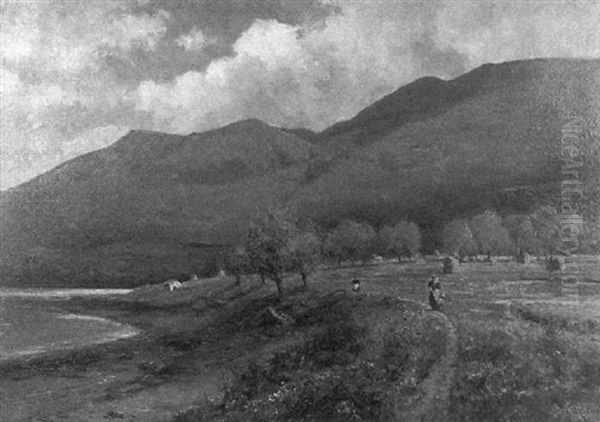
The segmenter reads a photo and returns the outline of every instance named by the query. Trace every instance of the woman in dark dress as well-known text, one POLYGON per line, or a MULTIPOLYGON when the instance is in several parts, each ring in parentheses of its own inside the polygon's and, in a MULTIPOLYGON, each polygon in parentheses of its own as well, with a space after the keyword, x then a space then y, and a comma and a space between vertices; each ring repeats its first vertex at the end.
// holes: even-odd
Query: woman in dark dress
POLYGON ((434 310, 441 310, 442 305, 444 298, 444 294, 442 291, 442 287, 437 275, 432 275, 428 283, 429 297, 429 303, 433 311, 434 310))

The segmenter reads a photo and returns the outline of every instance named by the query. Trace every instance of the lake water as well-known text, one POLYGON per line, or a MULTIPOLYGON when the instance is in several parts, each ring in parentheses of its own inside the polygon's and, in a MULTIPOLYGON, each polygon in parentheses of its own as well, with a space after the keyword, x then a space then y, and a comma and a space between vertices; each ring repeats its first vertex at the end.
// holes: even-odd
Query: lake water
POLYGON ((133 327, 105 319, 81 314, 71 314, 59 311, 56 302, 74 296, 109 295, 128 293, 127 290, 77 289, 0 289, 0 361, 20 356, 34 355, 50 351, 72 348, 100 343, 133 336, 138 333, 133 327))

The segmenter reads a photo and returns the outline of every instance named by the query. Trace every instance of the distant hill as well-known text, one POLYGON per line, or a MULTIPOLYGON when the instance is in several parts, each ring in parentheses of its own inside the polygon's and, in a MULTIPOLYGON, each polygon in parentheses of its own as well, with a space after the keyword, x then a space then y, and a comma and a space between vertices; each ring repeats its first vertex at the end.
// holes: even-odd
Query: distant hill
POLYGON ((524 210, 539 203, 556 203, 560 174, 560 132, 566 114, 579 114, 589 120, 600 115, 600 60, 543 59, 485 65, 451 81, 424 77, 379 100, 352 118, 316 134, 308 130, 275 128, 257 120, 241 121, 216 130, 184 136, 134 130, 107 148, 77 157, 28 182, 0 194, 1 274, 3 284, 131 285, 157 281, 172 274, 207 270, 207 258, 216 248, 197 245, 220 245, 236 240, 244 230, 249 218, 264 206, 288 204, 325 226, 332 226, 344 218, 362 219, 378 225, 405 218, 417 221, 426 232, 427 246, 433 245, 437 231, 449 219, 491 207, 504 211, 524 210))

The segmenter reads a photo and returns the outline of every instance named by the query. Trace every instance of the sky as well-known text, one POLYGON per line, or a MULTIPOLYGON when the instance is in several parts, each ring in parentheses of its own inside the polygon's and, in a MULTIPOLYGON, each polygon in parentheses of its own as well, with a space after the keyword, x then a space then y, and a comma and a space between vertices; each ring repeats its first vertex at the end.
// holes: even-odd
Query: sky
POLYGON ((238 0, 17 0, 0 0, 0 189, 10 188, 78 155, 107 146, 132 129, 148 129, 183 134, 208 130, 242 119, 257 118, 275 126, 321 130, 335 122, 349 118, 374 101, 421 76, 452 78, 484 63, 540 57, 600 57, 600 1, 515 1, 501 0, 448 1, 238 0))

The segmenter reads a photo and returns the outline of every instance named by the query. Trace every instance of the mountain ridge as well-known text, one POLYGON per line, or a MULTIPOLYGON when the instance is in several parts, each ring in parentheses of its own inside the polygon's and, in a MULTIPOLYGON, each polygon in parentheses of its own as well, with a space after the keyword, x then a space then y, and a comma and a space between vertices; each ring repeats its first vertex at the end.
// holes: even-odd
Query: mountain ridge
MULTIPOLYGON (((556 204, 560 174, 560 117, 565 110, 600 115, 600 60, 541 59, 481 66, 455 79, 422 78, 377 101, 347 121, 338 123, 320 133, 274 127, 254 118, 205 132, 175 135, 152 131, 131 131, 110 146, 78 157, 0 195, 0 217, 2 269, 11 284, 23 281, 24 262, 33 254, 41 259, 46 270, 61 266, 67 275, 77 271, 70 267, 92 268, 98 283, 137 284, 145 277, 159 278, 168 275, 166 268, 154 268, 144 256, 148 255, 159 264, 176 252, 185 257, 198 252, 184 246, 205 242, 223 244, 238 240, 252 215, 269 206, 289 206, 327 228, 346 218, 368 221, 378 227, 404 217, 417 222, 426 233, 426 245, 432 247, 440 227, 449 220, 487 207, 517 211, 545 203, 556 204), (121 251, 121 245, 137 244, 146 245, 129 265, 147 275, 125 280, 114 272, 114 262, 120 261, 117 252, 101 264, 92 257, 99 249, 121 251), (84 251, 78 260, 70 261, 73 250, 84 251), (152 274, 140 268, 143 262, 154 269, 152 274), (505 189, 528 184, 514 192, 505 189), (171 245, 169 253, 160 245, 171 245)), ((201 271, 204 264, 200 258, 185 268, 201 271)), ((75 283, 89 282, 85 272, 74 276, 75 283)))

